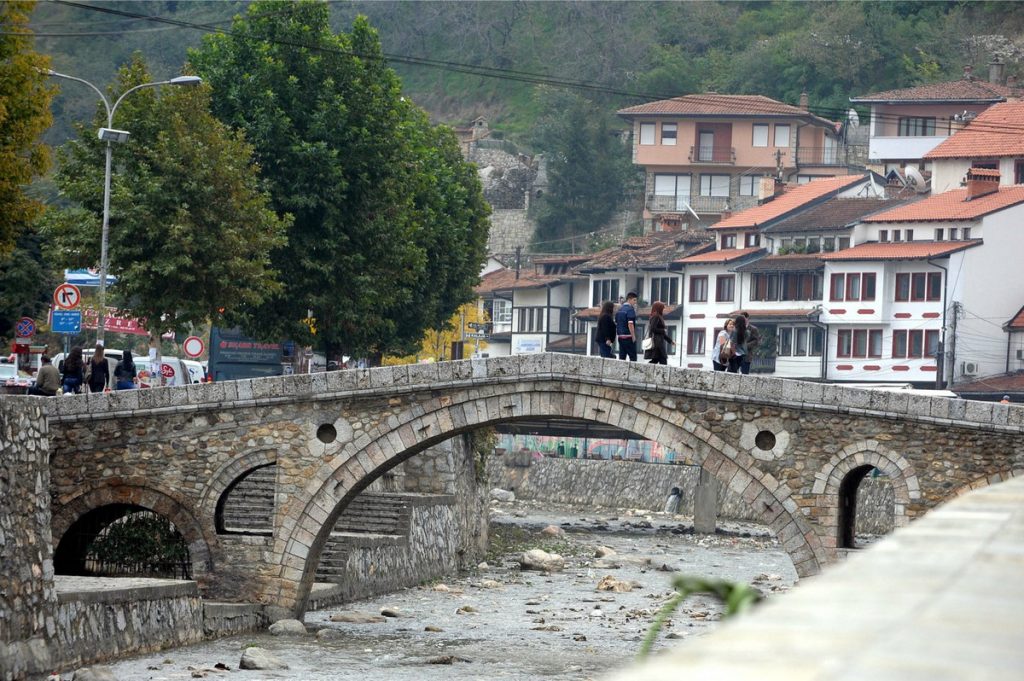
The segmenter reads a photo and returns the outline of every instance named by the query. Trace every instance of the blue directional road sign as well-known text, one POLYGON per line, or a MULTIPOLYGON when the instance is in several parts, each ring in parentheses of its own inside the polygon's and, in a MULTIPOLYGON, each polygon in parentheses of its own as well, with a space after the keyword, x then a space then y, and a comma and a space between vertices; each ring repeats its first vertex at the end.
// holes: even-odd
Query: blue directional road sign
POLYGON ((51 328, 53 332, 60 333, 72 334, 80 332, 81 326, 82 314, 80 310, 54 310, 52 313, 52 323, 51 328))

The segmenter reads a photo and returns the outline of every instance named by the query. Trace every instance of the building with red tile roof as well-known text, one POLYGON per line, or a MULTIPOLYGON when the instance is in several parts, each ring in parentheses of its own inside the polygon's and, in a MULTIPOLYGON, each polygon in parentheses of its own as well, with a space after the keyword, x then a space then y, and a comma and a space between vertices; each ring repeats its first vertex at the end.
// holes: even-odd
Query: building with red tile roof
POLYGON ((962 129, 958 131, 926 154, 924 159, 931 163, 933 168, 932 191, 943 192, 960 185, 968 170, 988 169, 999 173, 1001 186, 1024 184, 1024 101, 1010 101, 995 104, 981 112, 962 129))
POLYGON ((979 239, 969 241, 944 241, 940 242, 926 241, 904 242, 898 243, 886 242, 882 243, 874 242, 862 243, 847 249, 831 253, 822 254, 820 258, 824 261, 883 261, 926 260, 946 257, 959 251, 982 245, 979 239))
POLYGON ((618 113, 633 125, 633 161, 645 169, 645 216, 654 230, 665 220, 704 225, 717 221, 721 215, 757 205, 760 200, 775 193, 775 177, 781 177, 784 182, 803 182, 813 178, 848 174, 845 147, 837 124, 810 112, 805 96, 797 107, 759 95, 731 95, 710 93, 689 95, 623 108, 618 113))
MULTIPOLYGON (((871 107, 868 159, 870 168, 884 174, 907 165, 914 166, 923 171, 931 169, 930 153, 957 133, 969 119, 984 115, 988 109, 1019 98, 1021 93, 1017 88, 1004 84, 1002 64, 994 63, 991 67, 988 81, 975 78, 969 66, 961 79, 869 94, 850 98, 853 105, 867 105, 871 107)), ((943 184, 939 192, 949 187, 943 184)))
POLYGON ((760 204, 733 214, 710 226, 714 230, 738 230, 764 227, 817 204, 869 183, 873 176, 861 174, 862 175, 848 175, 825 179, 818 179, 799 185, 789 187, 782 194, 760 204))
POLYGON ((967 189, 958 189, 932 195, 919 201, 907 203, 894 208, 867 216, 863 219, 864 223, 915 222, 942 222, 977 221, 987 215, 1024 203, 1024 185, 1010 187, 994 187, 995 191, 971 198, 967 189))

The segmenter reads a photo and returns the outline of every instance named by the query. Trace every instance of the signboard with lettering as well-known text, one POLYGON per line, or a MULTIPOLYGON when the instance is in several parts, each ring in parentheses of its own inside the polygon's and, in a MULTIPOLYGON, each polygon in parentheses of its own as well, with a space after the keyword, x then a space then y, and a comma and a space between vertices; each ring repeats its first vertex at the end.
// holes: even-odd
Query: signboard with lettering
POLYGON ((82 324, 82 312, 79 310, 52 310, 51 329, 54 333, 74 334, 80 332, 82 324))
POLYGON ((239 329, 227 329, 214 326, 211 330, 209 349, 209 369, 214 381, 280 375, 282 370, 283 347, 281 343, 259 341, 246 336, 239 329))

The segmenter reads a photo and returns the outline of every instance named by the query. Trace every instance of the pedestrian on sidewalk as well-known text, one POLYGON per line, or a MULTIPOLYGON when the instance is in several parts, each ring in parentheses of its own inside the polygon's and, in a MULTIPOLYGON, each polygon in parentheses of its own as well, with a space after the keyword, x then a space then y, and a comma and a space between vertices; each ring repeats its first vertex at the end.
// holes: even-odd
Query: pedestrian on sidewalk
POLYGON ((731 339, 735 329, 735 322, 731 318, 726 320, 724 328, 720 330, 715 343, 712 349, 712 363, 715 371, 727 371, 729 360, 732 356, 731 339))
POLYGON ((650 352, 645 350, 644 356, 653 364, 667 365, 668 345, 675 346, 674 342, 668 335, 667 326, 663 318, 665 303, 659 300, 653 303, 648 325, 648 336, 652 341, 650 352))
POLYGON ((63 362, 63 367, 62 386, 64 394, 80 393, 84 382, 84 369, 83 352, 81 346, 75 346, 71 350, 67 357, 63 362))
POLYGON ((127 349, 123 351, 121 360, 117 364, 114 371, 115 385, 116 390, 134 389, 136 387, 137 371, 132 356, 131 351, 127 349))
POLYGON ((627 294, 625 303, 621 305, 618 311, 615 315, 616 331, 619 346, 618 357, 621 360, 637 361, 636 341, 636 311, 635 306, 638 299, 637 293, 632 291, 627 294))
POLYGON ((110 373, 108 364, 104 354, 104 347, 101 343, 97 343, 95 347, 93 355, 91 359, 87 364, 85 375, 85 381, 88 387, 90 393, 102 393, 108 388, 110 381, 110 373))
POLYGON ((761 342, 761 335, 759 329, 749 321, 749 313, 741 310, 740 315, 744 318, 746 325, 747 339, 745 351, 740 366, 740 373, 749 375, 752 361, 761 342))
POLYGON ((739 373, 745 356, 748 352, 747 345, 749 338, 746 321, 746 318, 738 314, 734 321, 735 327, 731 337, 731 342, 733 350, 733 354, 728 363, 728 372, 733 373, 739 373))
POLYGON ((614 303, 609 300, 602 304, 600 315, 597 322, 596 341, 599 351, 600 356, 606 358, 614 358, 614 348, 616 337, 616 324, 614 318, 614 303))

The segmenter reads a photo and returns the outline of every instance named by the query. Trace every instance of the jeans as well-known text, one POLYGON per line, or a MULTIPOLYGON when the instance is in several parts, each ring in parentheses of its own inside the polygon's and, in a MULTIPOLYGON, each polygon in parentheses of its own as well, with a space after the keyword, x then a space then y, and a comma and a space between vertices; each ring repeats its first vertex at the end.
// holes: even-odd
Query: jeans
POLYGON ((741 374, 749 375, 751 368, 751 359, 747 356, 742 356, 741 360, 742 359, 739 370, 741 374))
POLYGON ((729 359, 729 362, 727 372, 732 373, 739 373, 741 364, 742 364, 743 356, 734 356, 729 359))
POLYGON ((606 358, 614 358, 613 347, 605 343, 599 343, 598 346, 600 356, 606 358))
POLYGON ((619 346, 618 359, 623 360, 628 359, 631 361, 637 361, 637 354, 636 341, 629 339, 624 339, 620 338, 618 341, 619 346))
POLYGON ((728 365, 722 364, 715 360, 712 360, 713 366, 713 371, 726 371, 728 365))

